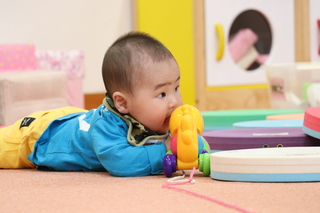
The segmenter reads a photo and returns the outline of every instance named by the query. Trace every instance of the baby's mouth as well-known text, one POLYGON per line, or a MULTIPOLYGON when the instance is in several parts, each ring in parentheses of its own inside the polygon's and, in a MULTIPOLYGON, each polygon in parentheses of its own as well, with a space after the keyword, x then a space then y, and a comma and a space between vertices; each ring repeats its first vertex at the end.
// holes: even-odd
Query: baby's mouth
POLYGON ((170 122, 170 117, 172 116, 167 117, 164 121, 164 125, 168 126, 170 122))

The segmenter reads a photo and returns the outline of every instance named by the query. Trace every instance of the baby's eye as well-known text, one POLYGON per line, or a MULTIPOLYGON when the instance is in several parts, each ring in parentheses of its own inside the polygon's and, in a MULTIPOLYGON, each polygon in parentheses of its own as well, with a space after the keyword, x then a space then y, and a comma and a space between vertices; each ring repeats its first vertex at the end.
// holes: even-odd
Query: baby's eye
POLYGON ((175 89, 176 92, 179 91, 179 87, 181 86, 177 86, 175 89))
POLYGON ((159 98, 164 98, 166 96, 166 92, 165 94, 164 92, 160 94, 156 97, 159 98))

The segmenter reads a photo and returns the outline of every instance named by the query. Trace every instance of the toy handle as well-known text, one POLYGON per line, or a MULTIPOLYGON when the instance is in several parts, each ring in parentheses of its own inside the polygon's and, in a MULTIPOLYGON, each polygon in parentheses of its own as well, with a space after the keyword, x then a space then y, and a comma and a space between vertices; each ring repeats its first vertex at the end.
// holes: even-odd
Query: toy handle
POLYGON ((221 24, 216 24, 215 27, 217 33, 218 39, 218 45, 219 43, 216 55, 216 60, 218 61, 222 59, 224 52, 225 45, 224 36, 224 32, 223 28, 221 24))

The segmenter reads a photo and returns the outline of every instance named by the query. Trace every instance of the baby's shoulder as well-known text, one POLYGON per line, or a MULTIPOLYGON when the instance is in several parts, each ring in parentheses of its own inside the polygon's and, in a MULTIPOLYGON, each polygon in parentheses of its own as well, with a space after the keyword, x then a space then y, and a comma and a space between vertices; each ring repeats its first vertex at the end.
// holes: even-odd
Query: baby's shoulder
POLYGON ((123 125, 127 126, 127 125, 123 119, 118 115, 109 110, 103 105, 102 105, 97 108, 97 109, 91 110, 85 114, 88 118, 91 117, 91 121, 92 123, 96 123, 97 122, 101 124, 102 122, 104 125, 108 124, 112 126, 123 126, 123 125))

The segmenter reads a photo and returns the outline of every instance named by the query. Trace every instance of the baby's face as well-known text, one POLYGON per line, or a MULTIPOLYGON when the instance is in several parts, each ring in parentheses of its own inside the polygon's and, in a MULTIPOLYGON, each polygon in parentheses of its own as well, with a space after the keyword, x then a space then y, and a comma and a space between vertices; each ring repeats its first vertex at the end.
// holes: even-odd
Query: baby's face
POLYGON ((128 104, 129 114, 149 129, 159 134, 163 134, 167 132, 169 128, 169 123, 171 114, 178 106, 182 105, 182 99, 179 88, 180 84, 180 71, 176 62, 172 59, 160 62, 152 63, 145 72, 146 74, 146 80, 141 81, 138 88, 134 88, 134 95, 129 96, 128 104))

